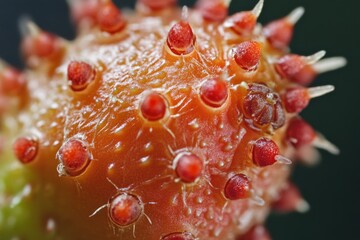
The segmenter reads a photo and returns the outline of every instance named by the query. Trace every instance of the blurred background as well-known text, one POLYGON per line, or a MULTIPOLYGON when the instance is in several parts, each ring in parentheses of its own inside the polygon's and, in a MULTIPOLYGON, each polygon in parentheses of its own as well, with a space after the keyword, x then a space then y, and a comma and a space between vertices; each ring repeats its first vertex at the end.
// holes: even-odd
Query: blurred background
MULTIPOLYGON (((334 84, 337 90, 323 98, 313 100, 310 106, 301 115, 319 131, 341 148, 341 154, 336 157, 322 151, 323 158, 320 165, 310 168, 298 166, 292 179, 301 189, 305 199, 311 204, 311 210, 304 214, 295 213, 287 215, 272 214, 267 223, 274 240, 317 240, 321 239, 332 240, 360 240, 360 151, 360 106, 360 46, 360 27, 359 0, 265 0, 265 6, 259 22, 266 23, 272 20, 286 15, 297 6, 304 6, 306 10, 305 15, 296 26, 296 32, 291 47, 293 52, 305 55, 309 55, 321 49, 327 50, 327 56, 344 56, 350 61, 346 68, 322 75, 315 81, 314 85, 334 84)), ((23 66, 18 49, 20 37, 17 25, 19 17, 25 15, 31 16, 42 28, 71 40, 74 36, 74 30, 69 18, 66 0, 0 0, 0 57, 19 68, 23 66)), ((233 0, 231 7, 231 13, 242 10, 252 9, 258 0, 233 0)), ((130 0, 114 1, 121 7, 133 7, 135 2, 130 0)), ((179 4, 193 5, 194 1, 184 1, 179 4)))

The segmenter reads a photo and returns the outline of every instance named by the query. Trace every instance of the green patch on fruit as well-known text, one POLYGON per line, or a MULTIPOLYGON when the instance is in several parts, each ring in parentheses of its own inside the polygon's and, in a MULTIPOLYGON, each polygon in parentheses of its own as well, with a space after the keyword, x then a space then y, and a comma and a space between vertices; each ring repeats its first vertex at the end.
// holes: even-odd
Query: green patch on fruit
MULTIPOLYGON (((2 180, 0 183, 0 239, 21 239, 26 236, 26 239, 53 239, 51 231, 53 224, 45 219, 42 221, 39 215, 38 203, 33 200, 37 198, 36 194, 37 190, 35 188, 36 178, 29 169, 23 166, 14 159, 9 151, 2 154, 0 164, 0 179, 2 180)), ((12 149, 8 147, 7 149, 12 149)))

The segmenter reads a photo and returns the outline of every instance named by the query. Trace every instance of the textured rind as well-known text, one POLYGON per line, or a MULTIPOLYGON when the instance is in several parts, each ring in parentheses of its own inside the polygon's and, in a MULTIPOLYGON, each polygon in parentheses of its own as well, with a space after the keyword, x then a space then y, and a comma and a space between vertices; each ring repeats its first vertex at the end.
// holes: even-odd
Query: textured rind
MULTIPOLYGON (((255 167, 251 159, 251 142, 263 136, 271 137, 284 150, 286 146, 283 140, 284 127, 275 132, 270 128, 259 129, 242 116, 241 102, 248 90, 239 83, 263 83, 276 92, 281 92, 287 85, 275 72, 270 60, 282 54, 267 44, 262 35, 242 38, 220 25, 203 23, 198 13, 191 13, 189 21, 197 37, 197 42, 193 52, 185 56, 177 56, 171 53, 165 43, 168 31, 174 23, 173 19, 180 19, 180 10, 158 18, 152 17, 128 16, 127 28, 118 34, 110 35, 96 30, 80 35, 73 43, 66 43, 66 50, 61 65, 50 71, 48 65, 27 72, 30 103, 16 115, 7 114, 4 118, 4 127, 11 130, 7 136, 33 134, 40 139, 39 154, 34 162, 18 171, 26 171, 25 176, 36 176, 30 183, 34 197, 22 198, 23 207, 32 216, 27 218, 25 213, 21 218, 36 226, 23 228, 24 232, 15 232, 23 225, 20 220, 15 225, 4 230, 6 236, 34 239, 135 239, 159 240, 161 236, 174 232, 188 231, 200 239, 234 239, 235 235, 244 233, 255 224, 263 222, 269 211, 269 205, 284 185, 290 170, 288 166, 277 164, 264 168, 255 167), (138 196, 144 204, 144 212, 135 225, 121 229, 116 227, 109 222, 106 210, 101 210, 90 217, 99 207, 106 205, 111 197, 122 190, 138 196), (58 175, 56 153, 63 143, 71 137, 78 137, 88 143, 88 148, 92 155, 92 160, 84 173, 74 178, 58 175), (206 162, 203 175, 196 183, 187 185, 176 180, 172 162, 178 152, 191 151, 206 162), (257 40, 263 43, 263 51, 258 70, 252 73, 241 72, 231 56, 231 50, 236 44, 249 39, 257 40), (224 77, 229 82, 230 92, 228 100, 220 109, 213 109, 204 105, 199 96, 199 87, 204 80, 216 76, 224 77), (238 172, 248 175, 256 195, 265 200, 265 206, 260 206, 252 199, 229 201, 224 198, 222 191, 228 178, 238 172), (84 91, 77 93, 72 92, 66 80, 68 63, 73 59, 84 60, 96 68, 96 79, 84 91), (149 90, 154 90, 164 95, 169 104, 169 113, 162 121, 153 123, 145 121, 138 110, 141 97, 149 90), (47 233, 45 225, 35 223, 54 219, 55 229, 47 233), (224 69, 229 69, 224 76, 224 69)), ((10 220, 5 214, 7 208, 0 208, 6 221, 10 220)))

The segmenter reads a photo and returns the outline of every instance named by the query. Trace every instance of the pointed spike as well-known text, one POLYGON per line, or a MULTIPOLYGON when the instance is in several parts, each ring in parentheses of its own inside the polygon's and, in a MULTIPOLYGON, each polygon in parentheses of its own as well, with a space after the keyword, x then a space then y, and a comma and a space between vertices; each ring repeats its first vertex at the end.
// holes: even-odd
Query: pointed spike
POLYGON ((313 65, 314 70, 319 74, 335 70, 343 67, 347 65, 347 62, 346 58, 342 57, 333 57, 331 58, 323 59, 313 65))
POLYGON ((304 58, 304 59, 307 64, 312 65, 318 62, 326 55, 326 51, 322 50, 312 55, 305 57, 304 58))
POLYGON ((293 164, 292 163, 292 160, 289 159, 285 157, 280 155, 276 155, 275 158, 276 161, 282 164, 289 165, 293 164))
POLYGON ((314 146, 309 145, 305 146, 304 146, 296 150, 296 158, 298 159, 303 163, 309 166, 314 166, 320 163, 321 159, 321 155, 319 151, 314 146))
POLYGON ((274 202, 272 206, 275 211, 281 212, 285 213, 295 211, 302 213, 304 213, 310 209, 310 207, 308 203, 304 200, 299 190, 293 183, 289 182, 287 186, 282 190, 278 199, 274 202))
POLYGON ((224 6, 229 7, 231 4, 232 0, 223 0, 223 2, 224 6))
POLYGON ((39 35, 41 31, 40 27, 36 25, 36 23, 28 16, 21 16, 19 20, 19 26, 20 32, 23 38, 29 36, 34 36, 32 37, 39 35))
POLYGON ((321 134, 319 133, 317 133, 317 135, 312 144, 314 146, 321 149, 325 150, 334 155, 336 155, 340 154, 340 151, 338 147, 332 143, 321 134))
POLYGON ((304 14, 305 13, 305 9, 303 7, 299 7, 295 9, 286 17, 287 21, 293 25, 295 25, 300 19, 304 14))
POLYGON ((259 17, 262 11, 264 4, 264 0, 259 0, 259 1, 255 6, 252 11, 252 12, 256 17, 257 18, 259 17))
POLYGON ((189 10, 187 6, 183 6, 181 16, 182 21, 188 21, 189 15, 189 10))
POLYGON ((316 87, 308 88, 308 90, 307 90, 310 97, 310 98, 314 98, 322 96, 335 90, 335 87, 332 85, 326 85, 324 86, 320 86, 316 87))
POLYGON ((300 199, 296 205, 295 208, 296 211, 300 213, 305 213, 309 211, 310 209, 310 204, 304 199, 300 199))
POLYGON ((255 193, 255 191, 251 190, 250 193, 251 195, 250 196, 251 200, 255 202, 258 206, 264 206, 265 204, 265 200, 255 193))
POLYGON ((6 61, 0 58, 0 71, 3 71, 7 66, 8 65, 6 61))
POLYGON ((24 16, 24 17, 20 18, 19 23, 20 30, 23 37, 22 44, 21 46, 23 54, 27 61, 28 65, 36 65, 33 58, 45 58, 49 59, 54 57, 58 57, 61 53, 62 45, 66 40, 61 39, 53 34, 42 30, 28 17, 24 16))

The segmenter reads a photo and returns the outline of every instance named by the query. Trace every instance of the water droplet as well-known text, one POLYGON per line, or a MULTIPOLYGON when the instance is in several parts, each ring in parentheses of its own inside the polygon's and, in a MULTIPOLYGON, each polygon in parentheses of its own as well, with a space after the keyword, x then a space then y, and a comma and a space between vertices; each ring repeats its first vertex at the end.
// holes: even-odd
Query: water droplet
POLYGON ((152 151, 154 148, 151 142, 149 142, 145 144, 144 147, 144 151, 148 153, 152 151))
POLYGON ((120 141, 116 143, 114 147, 115 147, 115 152, 121 152, 123 150, 123 146, 122 141, 121 143, 120 141))
POLYGON ((199 124, 197 119, 195 119, 191 121, 188 125, 194 130, 198 129, 199 128, 199 124))

